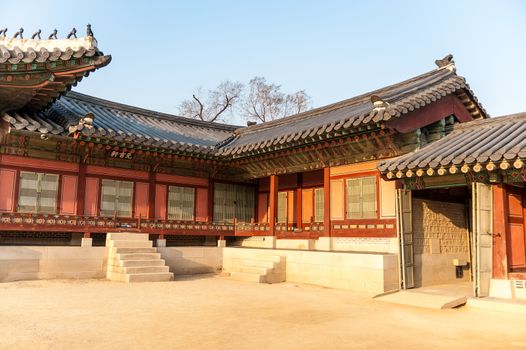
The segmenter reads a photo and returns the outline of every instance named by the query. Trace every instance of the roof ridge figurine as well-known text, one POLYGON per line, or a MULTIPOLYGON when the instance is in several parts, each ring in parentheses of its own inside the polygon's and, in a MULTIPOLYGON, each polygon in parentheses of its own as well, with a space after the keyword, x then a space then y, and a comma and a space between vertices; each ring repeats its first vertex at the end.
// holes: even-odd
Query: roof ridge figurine
POLYGON ((20 39, 23 39, 23 35, 24 29, 22 28, 20 28, 19 31, 18 31, 14 34, 13 38, 16 38, 20 37, 20 39))
POLYGON ((72 29, 68 35, 67 34, 67 39, 69 39, 73 36, 75 38, 77 38, 77 34, 76 36, 77 31, 76 28, 72 28, 72 29))
POLYGON ((49 35, 48 40, 52 40, 55 39, 56 41, 57 37, 57 33, 58 33, 57 29, 54 29, 52 33, 49 35))
POLYGON ((41 29, 40 29, 32 35, 31 39, 39 39, 40 41, 41 37, 41 29))
POLYGON ((86 35, 89 37, 94 37, 94 34, 91 28, 91 24, 88 23, 86 29, 86 35))
POLYGON ((6 34, 8 29, 7 27, 5 28, 0 30, 0 35, 3 35, 3 37, 6 37, 6 34))
POLYGON ((451 54, 449 54, 444 57, 445 58, 435 60, 435 64, 439 67, 437 68, 442 68, 455 63, 453 59, 453 55, 451 54))

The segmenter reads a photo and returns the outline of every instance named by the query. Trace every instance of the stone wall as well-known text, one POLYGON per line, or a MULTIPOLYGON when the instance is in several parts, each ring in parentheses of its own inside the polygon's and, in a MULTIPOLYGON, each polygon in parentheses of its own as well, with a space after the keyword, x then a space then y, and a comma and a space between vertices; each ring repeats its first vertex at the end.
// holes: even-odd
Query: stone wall
MULTIPOLYGON (((365 237, 331 237, 332 251, 357 252, 394 253, 392 254, 398 254, 399 250, 397 238, 365 237)), ((270 248, 285 249, 308 250, 328 250, 326 242, 320 242, 320 239, 275 239, 271 236, 256 236, 236 240, 234 246, 253 248, 270 248)))
POLYGON ((462 204, 438 201, 418 199, 413 199, 413 221, 415 268, 415 282, 417 286, 422 286, 470 280, 470 271, 465 267, 463 279, 457 279, 455 273, 455 267, 452 259, 458 259, 469 262, 469 242, 465 206, 462 204))
POLYGON ((231 271, 244 260, 250 260, 261 254, 284 256, 286 261, 286 281, 305 283, 334 288, 345 289, 364 292, 373 295, 399 289, 398 259, 396 254, 328 252, 273 249, 255 249, 228 247, 223 250, 223 268, 227 271, 231 271))
POLYGON ((86 247, 32 246, 0 246, 0 282, 5 282, 21 280, 50 279, 65 279, 72 278, 76 279, 89 278, 104 278, 106 274, 106 247, 86 247))
MULTIPOLYGON (((107 256, 106 247, 81 247, 59 246, 0 246, 0 282, 5 282, 21 280, 52 279, 77 279, 106 278, 107 256)), ((211 273, 220 271, 222 266, 222 248, 214 247, 168 247, 157 249, 166 263, 175 274, 188 274, 211 273)))
POLYGON ((170 267, 170 272, 172 272, 176 275, 210 273, 215 273, 220 271, 222 267, 222 248, 216 247, 158 247, 158 251, 161 255, 161 259, 165 259, 166 265, 170 267))

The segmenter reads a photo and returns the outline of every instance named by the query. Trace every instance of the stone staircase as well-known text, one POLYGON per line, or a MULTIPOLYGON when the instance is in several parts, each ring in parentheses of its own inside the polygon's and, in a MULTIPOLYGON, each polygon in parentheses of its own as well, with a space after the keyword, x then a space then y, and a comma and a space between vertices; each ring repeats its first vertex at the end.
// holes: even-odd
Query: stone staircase
POLYGON ((109 280, 125 282, 129 283, 134 282, 146 282, 171 281, 174 277, 173 273, 169 272, 169 267, 165 265, 165 261, 160 258, 160 254, 153 246, 153 242, 149 240, 148 234, 134 233, 107 233, 106 247, 109 249, 107 276, 109 280))
POLYGON ((262 283, 277 283, 284 282, 286 278, 286 270, 285 257, 273 255, 260 254, 262 255, 254 255, 247 259, 239 260, 228 268, 226 272, 230 273, 230 277, 235 280, 262 283))

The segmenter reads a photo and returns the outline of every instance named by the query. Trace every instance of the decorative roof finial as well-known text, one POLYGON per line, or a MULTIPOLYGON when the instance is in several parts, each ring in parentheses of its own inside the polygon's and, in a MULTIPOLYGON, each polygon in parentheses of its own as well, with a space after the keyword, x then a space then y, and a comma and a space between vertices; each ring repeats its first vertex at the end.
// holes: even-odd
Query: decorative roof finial
POLYGON ((371 95, 370 99, 372 104, 373 104, 374 108, 386 108, 390 105, 388 103, 383 100, 377 95, 371 95))
POLYGON ((31 39, 36 39, 34 38, 41 39, 41 29, 40 29, 32 35, 31 39))
POLYGON ((13 38, 17 38, 20 37, 20 39, 23 39, 23 35, 24 29, 22 28, 20 28, 18 32, 16 32, 13 38))
POLYGON ((435 64, 440 68, 445 67, 451 64, 454 64, 453 55, 451 54, 447 54, 443 59, 435 60, 435 64))
POLYGON ((75 38, 77 38, 76 32, 77 32, 76 28, 73 28, 69 34, 67 35, 67 39, 69 39, 73 36, 75 38))
POLYGON ((54 29, 52 33, 49 35, 48 40, 52 40, 55 39, 56 41, 57 37, 57 33, 58 33, 57 29, 54 29))
POLYGON ((86 35, 89 37, 94 37, 94 34, 91 28, 91 24, 87 24, 86 31, 86 35))
POLYGON ((383 120, 387 120, 391 118, 390 114, 389 113, 389 103, 383 100, 377 95, 371 95, 370 98, 372 105, 373 103, 373 108, 369 115, 370 119, 376 122, 383 120))
POLYGON ((2 37, 6 37, 6 34, 8 29, 7 27, 5 28, 1 30, 0 29, 0 34, 4 36, 2 37))

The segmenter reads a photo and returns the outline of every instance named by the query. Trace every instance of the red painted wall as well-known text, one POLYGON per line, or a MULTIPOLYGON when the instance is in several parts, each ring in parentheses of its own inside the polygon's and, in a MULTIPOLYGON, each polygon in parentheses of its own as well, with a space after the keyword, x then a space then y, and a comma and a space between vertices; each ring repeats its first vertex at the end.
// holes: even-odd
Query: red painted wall
POLYGON ((302 176, 302 187, 312 187, 316 186, 322 187, 323 185, 324 178, 323 174, 323 170, 315 170, 317 171, 312 171, 303 173, 302 176))
POLYGON ((261 223, 268 223, 269 211, 269 194, 267 193, 259 193, 258 196, 258 222, 261 223))
POLYGON ((149 175, 148 172, 127 169, 123 169, 108 167, 99 166, 91 165, 86 166, 86 174, 91 175, 95 175, 113 177, 118 177, 127 178, 124 180, 134 180, 132 179, 141 180, 148 180, 149 175))
POLYGON ((141 182, 135 182, 135 217, 147 218, 149 210, 149 183, 141 182))
POLYGON ((85 199, 84 214, 87 215, 94 216, 98 214, 99 198, 99 178, 86 177, 85 195, 85 199))
POLYGON ((0 212, 14 212, 14 205, 15 201, 14 197, 15 193, 16 175, 16 171, 9 169, 0 169, 0 212))
POLYGON ((61 196, 60 209, 60 214, 67 215, 76 215, 76 209, 77 205, 76 201, 77 189, 77 176, 67 175, 63 175, 62 178, 61 196))
POLYGON ((205 222, 208 221, 208 188, 197 188, 196 191, 196 200, 195 217, 195 221, 201 221, 205 222))
POLYGON ((79 166, 78 164, 58 161, 47 160, 25 157, 21 157, 10 155, 0 155, 0 164, 4 165, 15 166, 19 166, 25 168, 35 168, 35 171, 41 171, 50 170, 72 172, 78 172, 79 166))
POLYGON ((278 185, 280 190, 289 189, 293 189, 297 187, 297 174, 293 174, 279 175, 279 181, 278 185))
POLYGON ((155 202, 155 218, 158 219, 162 219, 160 220, 166 219, 167 215, 167 186, 158 184, 156 185, 155 202))
POLYGON ((185 176, 174 175, 164 174, 157 173, 155 179, 159 182, 165 182, 170 183, 176 185, 176 184, 185 185, 190 185, 206 187, 208 186, 208 178, 204 178, 185 176))

